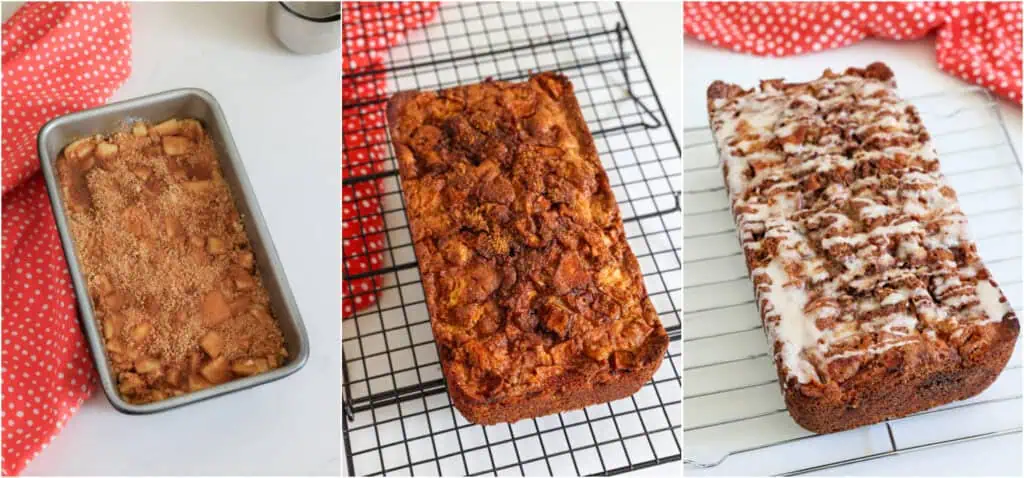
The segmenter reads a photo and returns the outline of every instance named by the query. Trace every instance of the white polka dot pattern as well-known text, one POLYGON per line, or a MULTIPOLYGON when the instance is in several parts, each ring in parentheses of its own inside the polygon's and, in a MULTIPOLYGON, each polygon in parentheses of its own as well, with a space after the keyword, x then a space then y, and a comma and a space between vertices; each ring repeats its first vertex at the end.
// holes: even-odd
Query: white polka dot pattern
MULTIPOLYGON (((366 175, 383 171, 386 153, 385 112, 387 96, 385 75, 379 71, 384 64, 384 52, 391 46, 403 40, 406 31, 420 27, 435 17, 438 3, 387 2, 383 3, 343 3, 343 57, 342 100, 345 105, 342 122, 343 136, 342 174, 346 178, 366 175)), ((386 240, 380 200, 383 185, 380 179, 342 186, 342 247, 344 264, 342 286, 342 315, 349 318, 357 310, 376 303, 380 277, 376 276, 346 281, 345 277, 377 270, 385 263, 386 240)))
POLYGON ((942 70, 1020 103, 1021 96, 1022 2, 776 2, 738 3, 684 2, 684 31, 690 36, 733 51, 773 57, 791 56, 850 45, 870 36, 896 40, 922 38, 935 29, 937 60, 942 70))
POLYGON ((70 280, 39 166, 35 135, 47 120, 70 112, 100 105, 123 83, 130 73, 131 14, 128 5, 119 3, 27 3, 3 24, 2 41, 3 96, 2 101, 2 272, 2 352, 2 474, 15 475, 47 445, 95 388, 95 373, 79 324, 70 280))

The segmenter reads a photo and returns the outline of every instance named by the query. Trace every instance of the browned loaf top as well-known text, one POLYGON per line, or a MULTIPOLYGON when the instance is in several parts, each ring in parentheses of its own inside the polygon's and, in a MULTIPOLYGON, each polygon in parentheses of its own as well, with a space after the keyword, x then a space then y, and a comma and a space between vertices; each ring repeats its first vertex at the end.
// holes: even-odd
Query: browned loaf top
MULTIPOLYGON (((506 421, 556 411, 559 395, 604 387, 627 377, 638 385, 651 378, 668 345, 667 335, 647 295, 638 263, 626 240, 619 210, 569 81, 559 74, 541 73, 522 83, 488 82, 438 91, 398 93, 389 102, 388 121, 398 161, 408 216, 430 316, 450 392, 468 419, 478 422, 506 421), (540 403, 549 398, 553 406, 526 406, 526 398, 540 403)), ((562 405, 584 406, 588 400, 575 398, 563 400, 562 405)))

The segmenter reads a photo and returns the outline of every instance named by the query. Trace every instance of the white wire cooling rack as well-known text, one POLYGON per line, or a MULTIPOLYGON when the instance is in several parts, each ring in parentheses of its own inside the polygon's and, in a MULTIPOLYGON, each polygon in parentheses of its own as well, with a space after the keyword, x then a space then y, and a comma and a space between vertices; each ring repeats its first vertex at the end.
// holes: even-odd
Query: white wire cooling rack
MULTIPOLYGON (((753 289, 737 239, 710 129, 704 127, 684 130, 684 345, 684 459, 686 475, 791 475, 811 473, 937 447, 955 448, 957 444, 995 439, 1020 441, 1022 427, 1021 340, 1005 369, 993 385, 979 396, 896 420, 831 435, 816 435, 797 426, 786 410, 754 300, 753 289)), ((939 153, 942 170, 957 192, 980 253, 1019 316, 1022 303, 1021 237, 1022 229, 1021 165, 993 98, 982 89, 970 89, 909 99, 918 107, 939 153)))

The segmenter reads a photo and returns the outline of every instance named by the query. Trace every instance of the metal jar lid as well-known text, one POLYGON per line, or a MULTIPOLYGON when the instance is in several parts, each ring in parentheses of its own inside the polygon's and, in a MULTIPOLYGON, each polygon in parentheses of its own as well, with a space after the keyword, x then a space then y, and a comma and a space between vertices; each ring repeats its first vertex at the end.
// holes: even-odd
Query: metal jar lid
POLYGON ((270 30, 283 46, 294 53, 303 54, 313 54, 324 53, 336 50, 340 47, 340 11, 341 7, 340 2, 274 2, 268 6, 268 21, 270 30))

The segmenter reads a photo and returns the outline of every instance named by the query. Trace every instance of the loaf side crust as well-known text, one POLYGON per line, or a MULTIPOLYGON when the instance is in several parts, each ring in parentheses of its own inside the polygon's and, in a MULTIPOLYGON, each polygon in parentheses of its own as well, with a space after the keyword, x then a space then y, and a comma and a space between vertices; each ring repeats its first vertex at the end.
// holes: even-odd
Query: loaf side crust
POLYGON ((392 96, 387 109, 389 129, 398 162, 404 197, 427 306, 443 370, 454 405, 473 423, 492 424, 557 413, 630 396, 652 378, 668 347, 668 337, 647 294, 637 260, 628 245, 617 204, 569 80, 560 74, 540 73, 521 83, 492 81, 433 92, 403 92, 392 96))
POLYGON ((804 84, 765 79, 757 90, 717 81, 708 87, 707 104, 733 213, 788 410, 798 424, 818 433, 839 431, 900 417, 980 393, 998 377, 1013 351, 1019 329, 1018 320, 967 235, 966 222, 952 190, 938 170, 938 159, 915 108, 896 96, 894 74, 885 64, 875 63, 863 69, 851 68, 840 74, 826 71, 821 78, 804 84))

